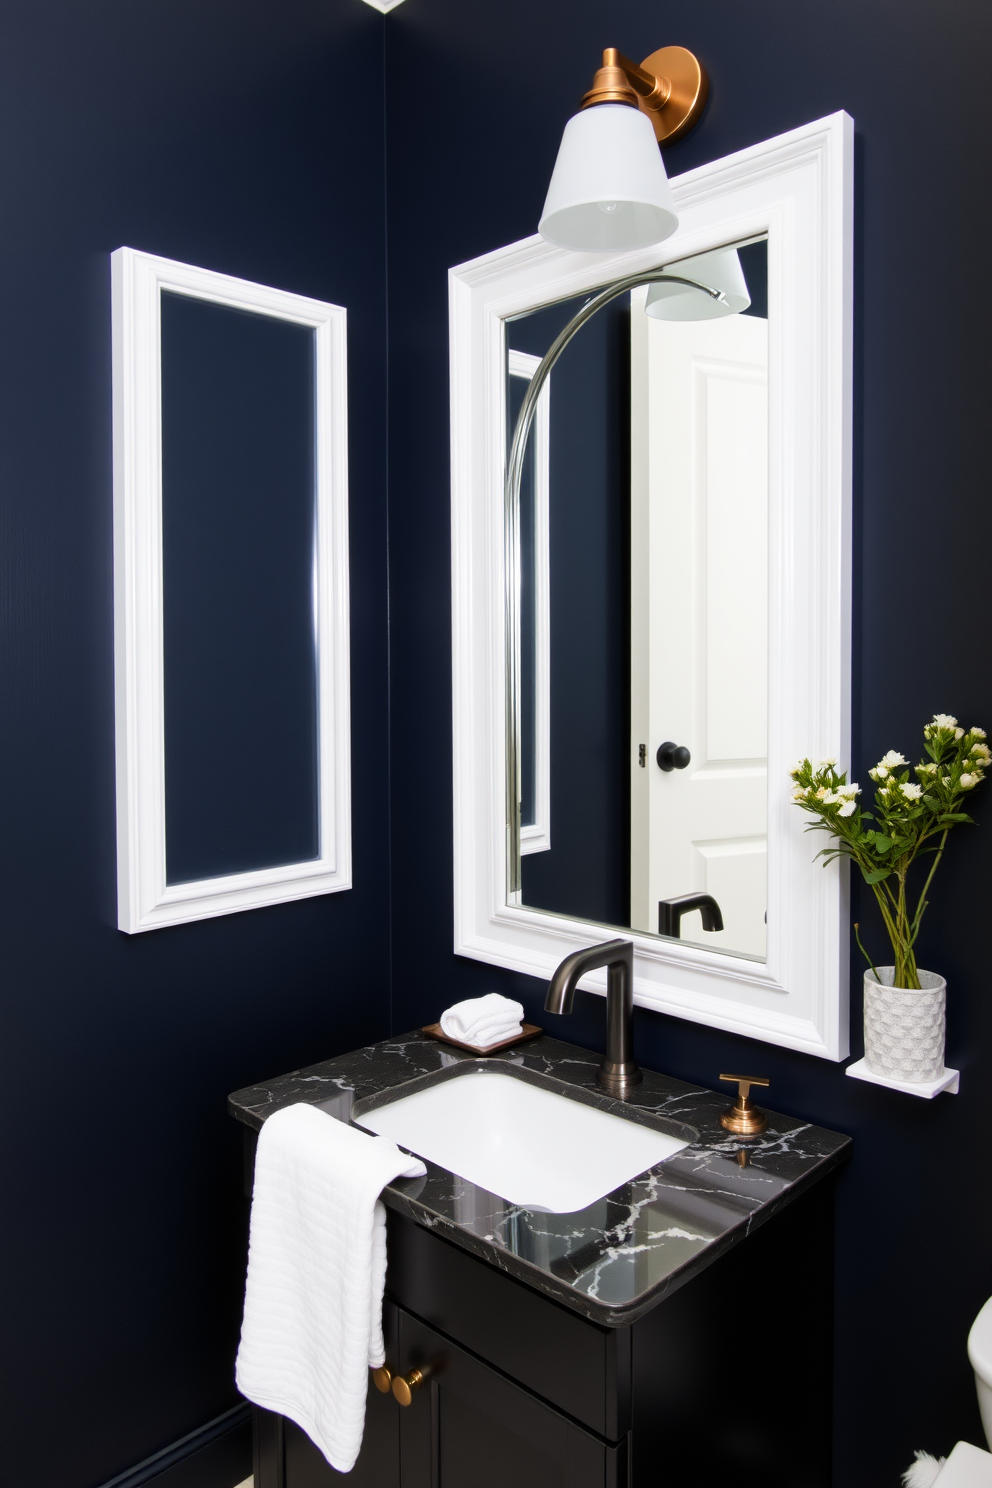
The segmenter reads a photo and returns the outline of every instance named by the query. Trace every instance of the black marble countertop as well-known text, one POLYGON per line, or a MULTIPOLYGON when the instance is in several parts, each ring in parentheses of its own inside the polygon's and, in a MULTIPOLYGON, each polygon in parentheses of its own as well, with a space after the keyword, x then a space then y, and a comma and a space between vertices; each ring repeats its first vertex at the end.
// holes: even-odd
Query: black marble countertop
POLYGON ((732 1137, 718 1122, 733 1093, 710 1091, 649 1070, 626 1103, 605 1095, 595 1084, 600 1055, 546 1036, 481 1060, 416 1032, 375 1044, 231 1094, 228 1109, 248 1127, 258 1130, 273 1111, 303 1101, 347 1122, 370 1108, 453 1076, 459 1066, 509 1070, 519 1078, 689 1140, 682 1151, 583 1210, 572 1214, 539 1213, 513 1205, 428 1161, 426 1177, 396 1180, 382 1193, 385 1204, 601 1325, 620 1326, 632 1322, 849 1156, 851 1138, 767 1110, 768 1126, 757 1138, 732 1137))

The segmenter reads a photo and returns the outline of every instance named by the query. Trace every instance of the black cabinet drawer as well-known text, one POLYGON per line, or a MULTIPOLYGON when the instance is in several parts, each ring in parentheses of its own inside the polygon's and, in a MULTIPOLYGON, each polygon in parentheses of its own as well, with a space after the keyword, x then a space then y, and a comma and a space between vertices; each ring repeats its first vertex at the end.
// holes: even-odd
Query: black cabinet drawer
POLYGON ((597 1433, 613 1441, 625 1436, 630 1426, 631 1330, 601 1328, 392 1211, 388 1213, 388 1247, 387 1294, 403 1307, 597 1433))
POLYGON ((399 1367, 404 1372, 417 1367, 428 1376, 407 1407, 400 1409, 401 1488, 535 1488, 628 1488, 627 1442, 609 1443, 586 1430, 419 1321, 403 1312, 399 1313, 399 1367))

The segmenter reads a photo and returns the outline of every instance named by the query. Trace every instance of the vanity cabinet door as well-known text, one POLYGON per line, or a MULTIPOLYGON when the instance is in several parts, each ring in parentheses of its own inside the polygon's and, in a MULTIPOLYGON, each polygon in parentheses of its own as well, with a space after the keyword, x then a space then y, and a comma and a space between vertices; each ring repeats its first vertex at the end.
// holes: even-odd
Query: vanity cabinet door
MULTIPOLYGON (((296 1424, 283 1416, 254 1407, 254 1488, 330 1488, 337 1483, 352 1488, 400 1488, 399 1453, 399 1418, 402 1410, 390 1394, 384 1395, 375 1389, 370 1375, 366 1406, 366 1420, 361 1450, 351 1474, 343 1474, 331 1467, 319 1450, 296 1424)), ((397 1309, 386 1301, 382 1310, 387 1362, 392 1365, 397 1353, 397 1309)))
POLYGON ((608 1444, 405 1312, 399 1311, 399 1369, 404 1373, 418 1367, 429 1375, 407 1408, 399 1407, 401 1488, 559 1488, 627 1488, 627 1443, 608 1444))

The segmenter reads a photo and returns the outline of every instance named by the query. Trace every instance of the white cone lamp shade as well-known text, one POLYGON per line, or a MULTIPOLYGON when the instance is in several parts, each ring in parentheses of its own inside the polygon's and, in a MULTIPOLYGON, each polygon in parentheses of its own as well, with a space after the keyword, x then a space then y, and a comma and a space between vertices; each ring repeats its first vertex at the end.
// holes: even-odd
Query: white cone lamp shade
POLYGON ((539 227, 540 235, 557 246, 584 252, 621 251, 645 247, 668 238, 678 225, 672 196, 652 124, 641 110, 624 104, 605 104, 586 108, 567 122, 539 227))
POLYGON ((699 290, 682 284, 658 282, 650 285, 645 303, 645 313, 654 318, 672 321, 692 321, 714 319, 740 313, 748 308, 751 302, 738 253, 733 249, 721 249, 668 265, 669 272, 695 281, 710 288, 722 291, 725 300, 719 301, 699 290))

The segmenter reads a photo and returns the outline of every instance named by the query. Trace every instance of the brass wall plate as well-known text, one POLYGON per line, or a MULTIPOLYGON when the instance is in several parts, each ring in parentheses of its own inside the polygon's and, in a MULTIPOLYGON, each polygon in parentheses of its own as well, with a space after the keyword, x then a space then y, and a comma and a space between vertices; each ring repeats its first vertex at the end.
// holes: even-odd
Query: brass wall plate
POLYGON ((679 46, 668 46, 654 52, 642 61, 641 66, 650 73, 667 78, 671 85, 671 94, 664 107, 657 111, 645 107, 644 100, 639 97, 638 106, 651 120, 659 144, 671 143, 686 134, 696 123, 704 107, 708 93, 708 77, 695 55, 687 49, 679 46))

